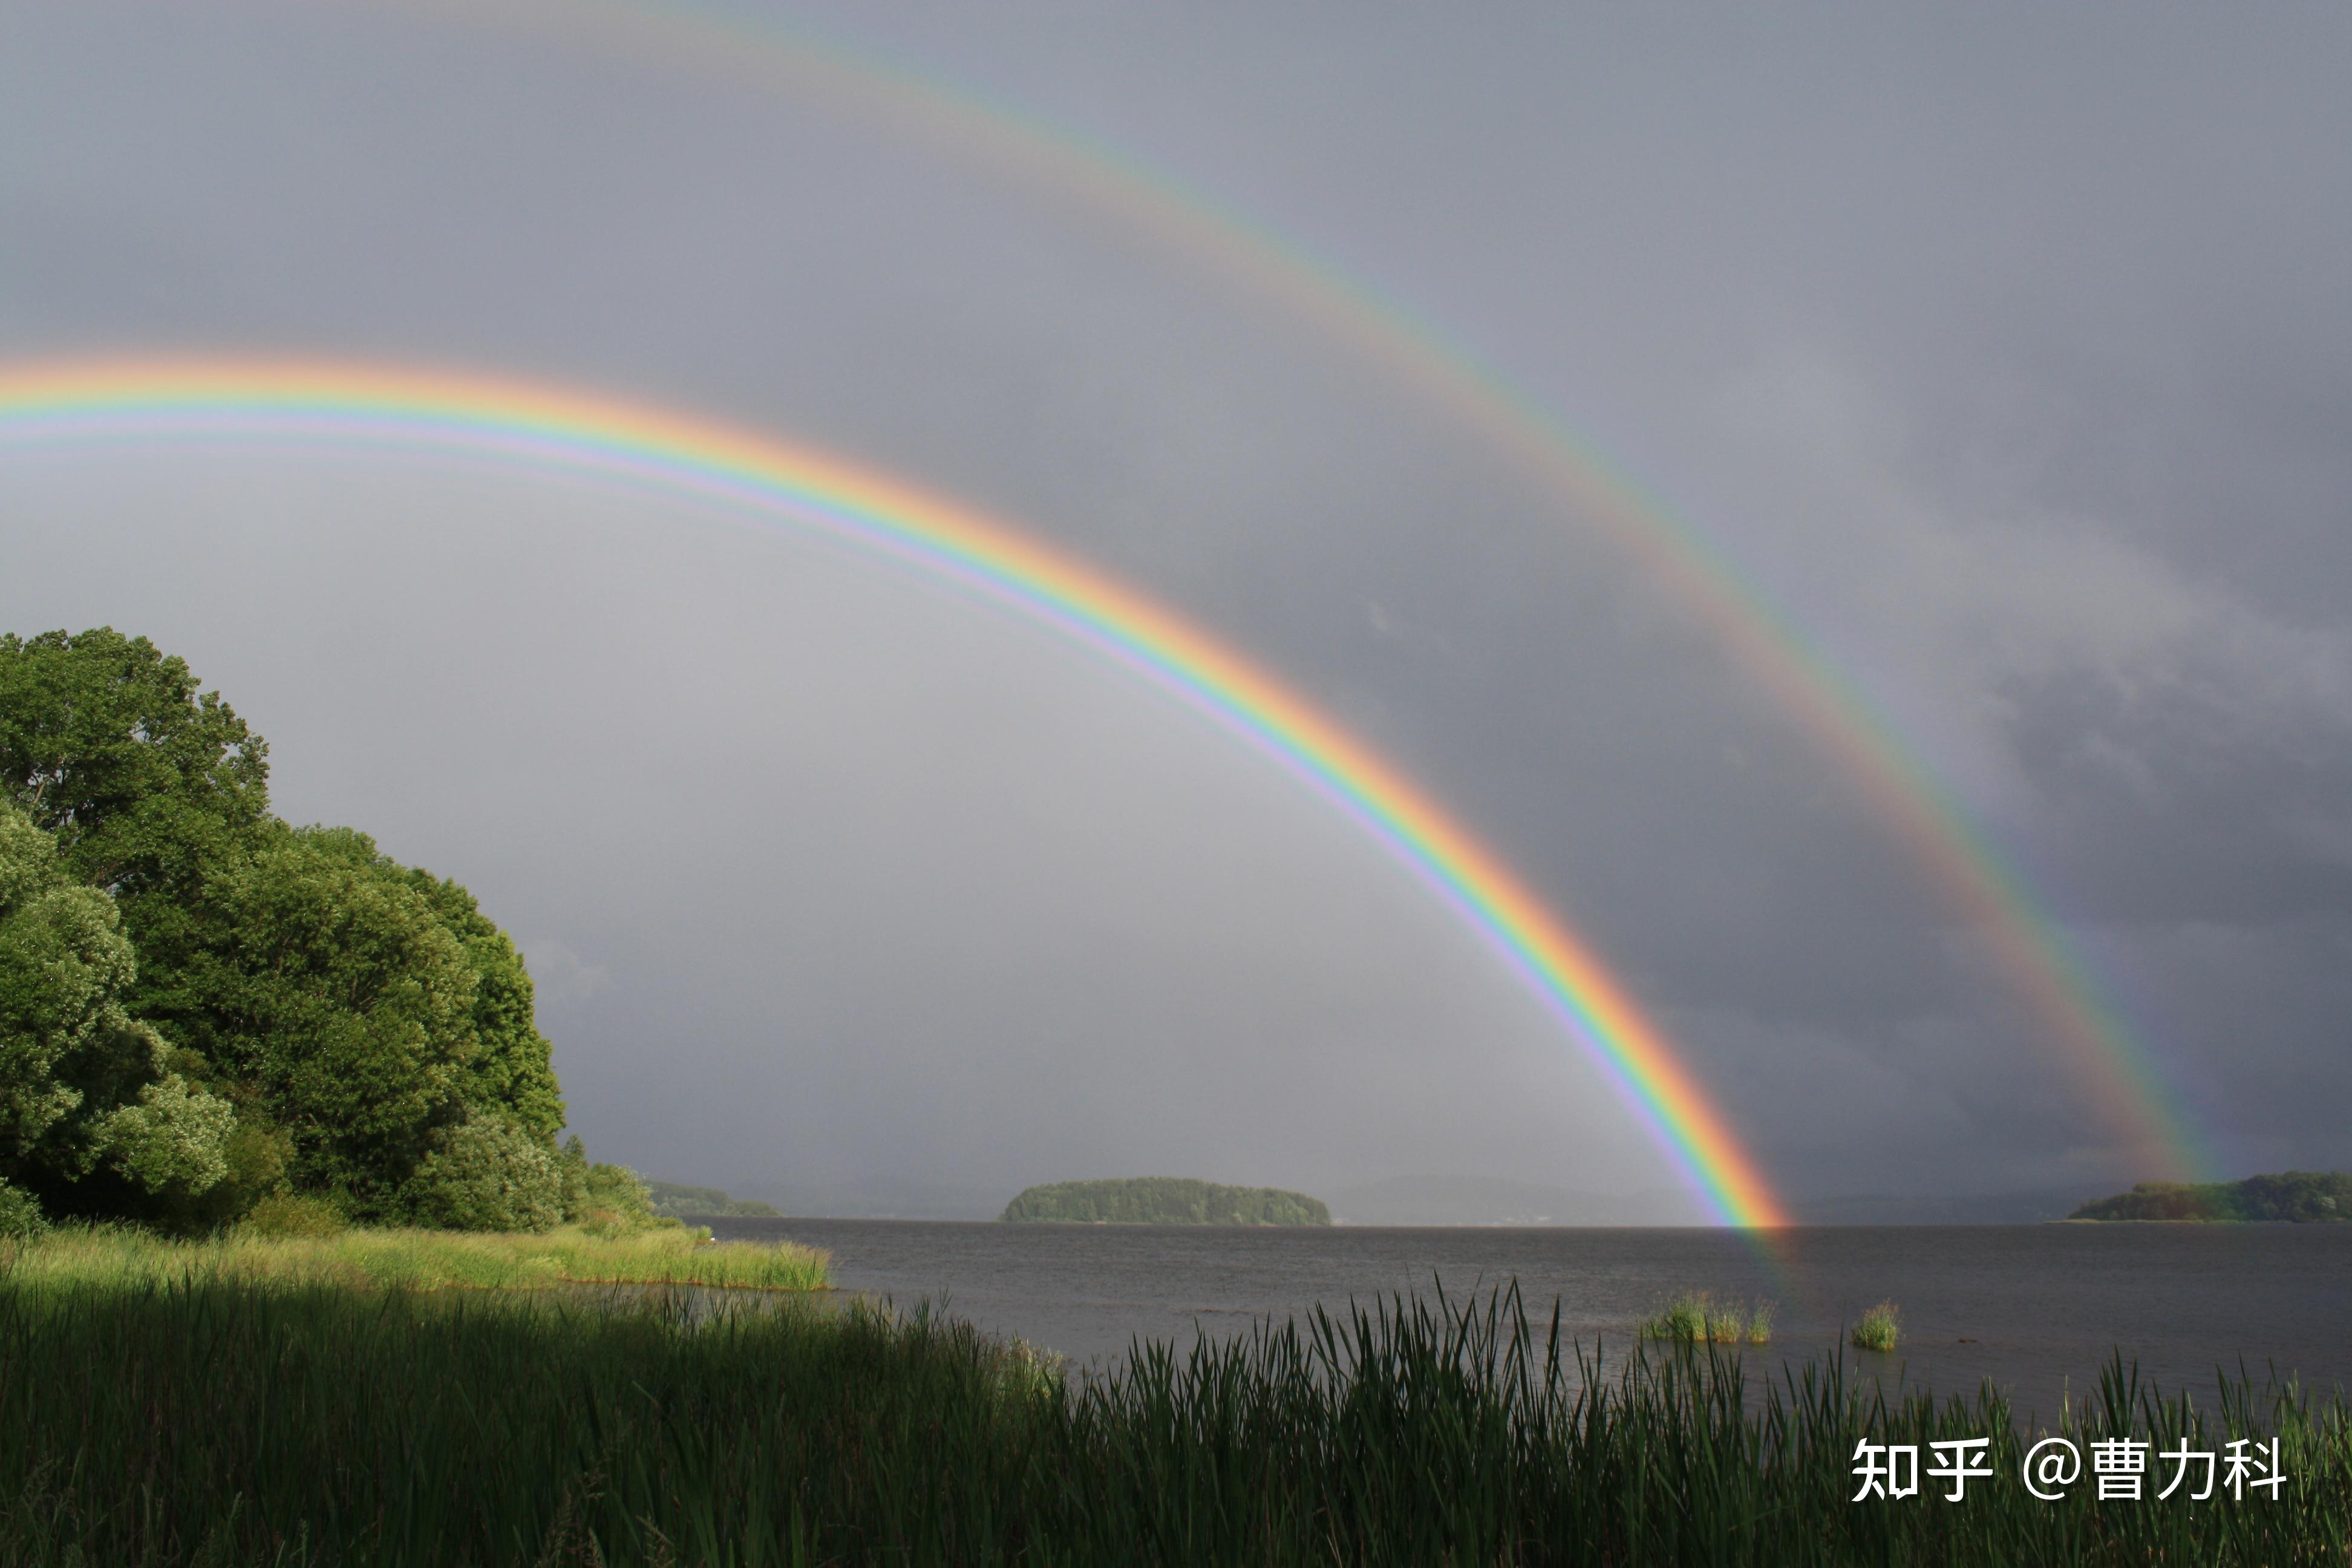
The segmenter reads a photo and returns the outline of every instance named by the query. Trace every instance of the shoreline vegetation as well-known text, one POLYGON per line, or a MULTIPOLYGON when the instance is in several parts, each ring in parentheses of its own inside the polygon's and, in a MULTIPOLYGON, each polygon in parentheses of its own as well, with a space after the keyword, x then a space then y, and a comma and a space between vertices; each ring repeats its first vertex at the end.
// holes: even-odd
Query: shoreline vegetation
POLYGON ((326 1234, 267 1236, 235 1230, 203 1238, 170 1238, 125 1226, 61 1226, 34 1238, 0 1242, 0 1279, 10 1289, 85 1288, 136 1290, 182 1285, 423 1292, 448 1289, 520 1290, 583 1284, 692 1286, 774 1291, 831 1290, 828 1254, 794 1244, 712 1243, 707 1232, 675 1226, 625 1230, 569 1226, 532 1233, 459 1232, 399 1228, 351 1228, 326 1234))
POLYGON ((1328 1206, 1316 1197, 1280 1189, 1232 1186, 1185 1178, 1143 1177, 1066 1182, 1032 1186, 1015 1196, 1000 1218, 1008 1223, 1129 1224, 1208 1226, 1328 1226, 1332 1223, 1328 1206))
POLYGON ((1605 1358, 1524 1310, 1513 1289, 1464 1301, 1401 1299, 1258 1327, 1237 1340, 1143 1343, 1110 1372, 1086 1376, 942 1315, 783 1297, 758 1310, 697 1310, 658 1295, 603 1306, 540 1292, 383 1292, 194 1279, 121 1286, 0 1271, 0 1568, 77 1561, 126 1564, 503 1563, 763 1566, 802 1563, 1753 1563, 2342 1564, 2352 1532, 2352 1411, 2294 1386, 2223 1378, 2216 1399, 2159 1394, 2118 1362, 2049 1426, 2015 1409, 1992 1387, 1941 1399, 1887 1387, 1836 1353, 1767 1378, 1706 1344, 1643 1342, 1605 1358), (2026 1447, 2047 1431, 2080 1445, 2120 1437, 2218 1451, 2237 1436, 2280 1444, 2278 1498, 2104 1501, 2087 1478, 2046 1503, 2017 1480, 2026 1447), (1991 1473, 1955 1506, 1939 1495, 1853 1502, 1856 1445, 1987 1438, 1991 1473))
POLYGON ((2352 1220, 2352 1172, 2309 1173, 2292 1171, 2218 1184, 2140 1183, 2129 1192, 2083 1204, 2067 1216, 2068 1221, 2209 1223, 2344 1223, 2352 1220))

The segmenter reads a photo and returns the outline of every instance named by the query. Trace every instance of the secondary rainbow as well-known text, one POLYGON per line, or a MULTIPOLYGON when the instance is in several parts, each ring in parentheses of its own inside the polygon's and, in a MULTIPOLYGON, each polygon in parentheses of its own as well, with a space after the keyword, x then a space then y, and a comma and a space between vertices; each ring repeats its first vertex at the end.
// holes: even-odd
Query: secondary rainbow
POLYGON ((971 510, 837 459, 709 421, 629 402, 484 375, 334 363, 199 359, 74 361, 0 365, 0 450, 99 440, 241 438, 459 452, 522 466, 604 475, 798 523, 970 586, 1140 672, 1283 763, 1363 827, 1471 924, 1598 1063, 1717 1218, 1741 1226, 1779 1226, 1788 1220, 1762 1175, 1670 1045, 1588 945, 1468 831, 1398 770, 1265 671, 1160 605, 1072 558, 971 510))
POLYGON ((982 164, 1187 258, 1340 343, 1491 447, 1616 544, 1710 630, 1800 729, 1832 756, 1958 912, 1983 935, 1995 965, 2144 1169, 2189 1180, 2210 1176, 2213 1164, 2143 1040, 2094 975, 2019 862, 1979 829, 1873 703, 1773 610, 1728 558, 1507 381, 1422 320, 1265 225, 1222 206, 1108 146, 984 96, 719 5, 648 0, 401 1, 397 8, 432 14, 469 28, 506 26, 605 47, 639 60, 662 59, 906 129, 959 163, 982 164))

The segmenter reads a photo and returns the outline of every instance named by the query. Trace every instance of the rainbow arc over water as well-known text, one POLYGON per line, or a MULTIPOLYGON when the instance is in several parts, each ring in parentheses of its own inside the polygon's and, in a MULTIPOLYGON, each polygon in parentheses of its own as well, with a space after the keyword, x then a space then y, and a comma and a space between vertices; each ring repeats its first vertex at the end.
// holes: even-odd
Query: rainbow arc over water
POLYGON ((600 48, 640 62, 673 66, 903 130, 954 163, 983 168, 1115 225, 1235 286, 1345 349, 1507 459, 1666 589, 1798 727, 1841 765, 1855 791, 1938 888, 2107 1122, 2152 1173, 2202 1180, 2215 1168, 2157 1062, 2018 859, 1984 830, 1859 689, 1782 618, 1724 554, 1520 390, 1433 327, 1270 226, 1213 201, 1097 141, 976 92, 776 25, 717 0, 403 0, 395 8, 434 16, 470 28, 497 27, 600 48))
POLYGON ((685 496, 838 539, 971 588, 1139 672, 1274 758, 1366 831, 1477 933, 1598 1065, 1717 1219, 1740 1227, 1783 1226, 1788 1217, 1755 1163, 1672 1045, 1582 938, 1457 820, 1393 765, 1242 654, 1134 590, 1006 525, 902 482, 762 436, 643 405, 472 373, 401 369, 361 363, 197 359, 69 360, 0 366, 0 450, 89 443, 229 440, 465 455, 532 469, 591 475, 685 496))

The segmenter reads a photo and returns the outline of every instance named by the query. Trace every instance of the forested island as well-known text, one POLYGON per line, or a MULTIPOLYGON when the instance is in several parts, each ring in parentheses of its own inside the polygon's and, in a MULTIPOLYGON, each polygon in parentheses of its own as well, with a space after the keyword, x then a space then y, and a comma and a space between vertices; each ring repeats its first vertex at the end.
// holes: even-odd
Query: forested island
POLYGON ((2217 1223, 2340 1223, 2352 1219, 2352 1172, 2308 1173, 2293 1171, 2220 1184, 2140 1183, 2129 1192, 2081 1205, 2067 1218, 2079 1221, 2162 1221, 2217 1223))
POLYGON ((1192 1179, 1147 1177, 1067 1182, 1031 1186, 1013 1199, 1000 1216, 1006 1222, 1101 1223, 1213 1226, 1328 1226, 1331 1222, 1328 1205, 1314 1197, 1286 1190, 1223 1185, 1192 1179))

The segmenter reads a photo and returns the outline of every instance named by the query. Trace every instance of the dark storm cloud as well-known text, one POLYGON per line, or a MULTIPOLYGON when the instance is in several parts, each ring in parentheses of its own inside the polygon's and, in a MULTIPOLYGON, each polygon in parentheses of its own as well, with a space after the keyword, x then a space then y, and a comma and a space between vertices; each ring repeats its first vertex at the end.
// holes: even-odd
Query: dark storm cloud
MULTIPOLYGON (((1448 18, 1412 10, 997 8, 775 13, 1059 118, 1281 226, 1452 331, 1626 460, 1844 669, 1966 805, 2042 877, 2233 1163, 2347 1163, 2341 963, 2352 921, 2352 629, 2345 612, 2352 326, 2338 16, 1859 8, 1737 21, 1555 8, 1448 18)), ((1057 536, 1264 655, 1427 780, 1578 918, 1679 1035, 1790 1187, 1821 1193, 2092 1190, 2135 1173, 1914 859, 1708 636, 1464 426, 1229 279, 896 126, 552 34, 380 9, 96 7, 0 12, 0 346, 12 353, 137 343, 301 347, 446 359, 643 391, 859 453, 1057 536)), ((1633 1194, 1666 1177, 1487 960, 1288 785, 1158 703, 920 592, 570 490, 305 468, 121 475, 8 460, 0 620, 22 629, 111 620, 186 649, 274 738, 284 809, 383 826, 390 848, 472 883, 532 950, 578 1121, 625 1156, 677 1177, 805 1184, 877 1175, 973 1191, 1135 1163, 1331 1184, 1443 1171, 1633 1194)))

